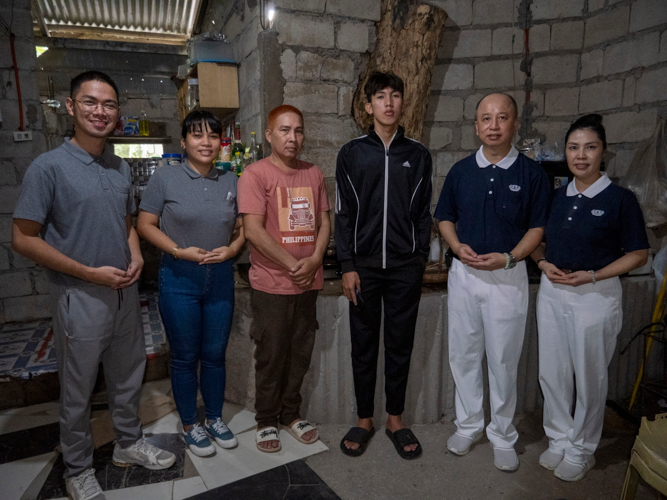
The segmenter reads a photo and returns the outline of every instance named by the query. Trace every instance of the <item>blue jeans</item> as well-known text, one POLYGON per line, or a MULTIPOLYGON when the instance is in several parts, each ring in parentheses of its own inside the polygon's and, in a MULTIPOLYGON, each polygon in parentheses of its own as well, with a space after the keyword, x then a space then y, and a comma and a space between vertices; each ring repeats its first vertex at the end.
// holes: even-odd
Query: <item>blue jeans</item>
POLYGON ((225 353, 230 333, 234 304, 234 279, 232 261, 228 260, 221 263, 200 265, 196 262, 176 259, 166 254, 162 257, 159 276, 159 309, 170 346, 172 391, 183 425, 191 425, 197 422, 196 404, 198 384, 203 397, 207 419, 213 420, 222 415, 225 385, 225 353), (197 363, 201 364, 199 385, 197 378, 197 363))

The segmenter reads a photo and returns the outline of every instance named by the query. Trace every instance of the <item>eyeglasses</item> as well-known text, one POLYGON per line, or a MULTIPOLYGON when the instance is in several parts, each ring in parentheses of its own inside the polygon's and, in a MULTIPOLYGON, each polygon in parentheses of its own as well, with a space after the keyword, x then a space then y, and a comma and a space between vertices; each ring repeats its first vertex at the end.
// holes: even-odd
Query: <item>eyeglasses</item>
POLYGON ((114 102, 100 102, 90 99, 81 100, 72 99, 76 102, 79 103, 84 111, 91 113, 95 111, 100 105, 105 113, 113 113, 119 111, 119 106, 114 102))

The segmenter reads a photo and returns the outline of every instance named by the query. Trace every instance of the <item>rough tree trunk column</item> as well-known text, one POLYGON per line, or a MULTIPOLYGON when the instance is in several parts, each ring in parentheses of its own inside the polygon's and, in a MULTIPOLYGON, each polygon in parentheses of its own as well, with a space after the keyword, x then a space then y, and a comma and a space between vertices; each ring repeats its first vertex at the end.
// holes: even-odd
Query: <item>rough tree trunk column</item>
POLYGON ((393 71, 405 81, 404 110, 401 124, 405 127, 407 136, 420 140, 429 96, 433 70, 447 15, 442 9, 429 5, 424 5, 421 0, 382 0, 382 18, 377 24, 377 41, 365 73, 361 75, 354 99, 353 109, 355 121, 365 131, 372 123, 372 118, 366 113, 364 106, 367 101, 363 89, 369 75, 374 71, 393 71))

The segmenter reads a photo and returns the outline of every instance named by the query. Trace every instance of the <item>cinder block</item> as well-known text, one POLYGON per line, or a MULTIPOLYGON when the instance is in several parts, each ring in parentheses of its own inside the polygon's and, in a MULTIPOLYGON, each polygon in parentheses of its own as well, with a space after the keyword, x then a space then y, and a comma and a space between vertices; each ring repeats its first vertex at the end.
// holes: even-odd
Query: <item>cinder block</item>
POLYGON ((317 54, 301 50, 296 57, 297 67, 297 77, 303 80, 319 80, 321 74, 321 70, 324 59, 323 57, 317 54))
POLYGON ((466 125, 461 127, 461 149, 472 151, 477 150, 481 146, 481 142, 476 134, 475 127, 470 125, 466 125))
POLYGON ((627 173, 628 169, 631 164, 637 150, 635 149, 620 149, 615 151, 616 155, 611 161, 607 169, 608 176, 618 178, 622 177, 627 173))
POLYGON ((14 165, 12 161, 4 160, 0 160, 0 186, 13 185, 17 185, 17 179, 15 170, 14 165))
POLYGON ((335 15, 365 19, 373 21, 379 21, 381 17, 381 0, 339 0, 335 1, 329 1, 326 5, 326 12, 335 15))
POLYGON ((307 117, 305 125, 307 137, 307 143, 309 148, 340 148, 343 144, 360 135, 360 130, 351 117, 346 118, 344 117, 320 115, 312 115, 307 117))
POLYGON ((563 50, 580 49, 582 46, 584 30, 584 21, 573 21, 569 22, 557 23, 552 26, 551 33, 551 50, 563 50))
POLYGON ((35 284, 35 289, 38 294, 48 294, 51 292, 52 286, 45 269, 41 268, 35 268, 32 272, 35 284))
POLYGON ((355 87, 340 87, 338 90, 338 112, 339 116, 344 115, 352 115, 352 103, 354 95, 355 87))
POLYGON ((326 4, 326 0, 275 0, 274 3, 275 8, 293 10, 323 13, 326 4))
POLYGON ((577 68, 579 56, 575 54, 570 55, 565 55, 536 57, 532 66, 532 71, 533 83, 538 84, 567 83, 576 81, 577 73, 577 68))
POLYGON ((10 249, 12 256, 12 267, 15 269, 26 269, 33 268, 36 266, 35 262, 31 260, 26 258, 14 251, 10 249))
POLYGON ((606 0, 588 0, 588 12, 591 13, 595 11, 599 10, 604 7, 605 3, 606 0))
POLYGON ((517 3, 512 0, 474 0, 473 5, 473 24, 477 25, 507 23, 511 23, 517 21, 518 17, 517 3))
POLYGON ((12 298, 8 298, 3 301, 5 313, 5 319, 7 322, 28 321, 51 317, 51 299, 50 295, 32 295, 32 296, 12 298))
POLYGON ((579 106, 579 112, 582 114, 621 107, 622 103, 623 80, 612 80, 610 81, 604 81, 581 87, 579 106))
POLYGON ((570 116, 578 114, 579 100, 579 90, 578 86, 573 88, 564 88, 547 90, 545 96, 545 112, 547 116, 570 116))
POLYGON ((492 54, 496 55, 519 54, 524 52, 524 40, 525 36, 524 31, 518 28, 510 27, 494 29, 492 37, 492 54))
POLYGON ((623 72, 641 66, 649 66, 658 62, 658 58, 660 39, 660 34, 657 32, 652 32, 642 37, 608 46, 605 51, 603 72, 606 75, 623 72))
POLYGON ((178 107, 178 103, 176 98, 162 98, 160 104, 161 110, 161 114, 162 118, 170 120, 179 120, 178 107))
POLYGON ((432 0, 427 3, 436 6, 444 10, 447 14, 446 26, 467 26, 473 23, 472 22, 473 0, 432 0))
POLYGON ((580 79, 583 80, 601 75, 603 70, 604 55, 604 51, 600 49, 582 53, 581 58, 581 68, 580 79))
POLYGON ((559 151, 564 151, 564 140, 565 134, 571 124, 568 122, 547 122, 541 121, 539 122, 534 122, 534 128, 537 130, 538 134, 544 137, 544 141, 541 143, 551 146, 556 146, 559 151))
POLYGON ((238 70, 239 89, 241 90, 246 88, 251 85, 258 83, 260 79, 259 56, 259 50, 253 50, 247 58, 242 61, 238 70))
MULTIPOLYGON (((545 99, 544 92, 540 90, 533 89, 530 94, 530 103, 532 108, 529 116, 534 117, 544 116, 544 103, 545 99)), ((523 111, 525 104, 525 91, 520 90, 518 90, 506 92, 511 95, 516 99, 519 116, 523 116, 523 111)))
POLYGON ((520 86, 524 84, 525 80, 525 74, 520 69, 520 61, 517 57, 513 64, 511 59, 492 61, 488 61, 477 64, 474 69, 474 84, 477 89, 499 89, 499 88, 520 86))
POLYGON ((476 119, 476 109, 478 104, 481 100, 486 94, 477 93, 467 96, 464 103, 464 118, 467 119, 472 120, 476 119))
POLYGON ((435 175, 433 178, 433 184, 431 206, 431 214, 435 213, 435 211, 444 183, 445 177, 435 175))
POLYGON ((655 109, 648 109, 638 112, 624 112, 612 114, 605 116, 603 123, 606 129, 607 139, 608 143, 638 142, 649 138, 654 133, 657 119, 657 110, 655 109))
POLYGON ((236 39, 243 30, 244 26, 243 23, 242 18, 239 14, 235 13, 229 18, 223 29, 223 32, 228 38, 230 40, 236 41, 236 39))
POLYGON ((458 97, 446 96, 430 96, 426 114, 426 121, 459 121, 463 116, 463 99, 458 97))
POLYGON ((258 19, 255 18, 253 22, 248 25, 240 34, 235 45, 235 56, 237 61, 243 61, 252 51, 257 49, 257 36, 262 31, 258 19))
POLYGON ((322 171, 325 178, 334 178, 335 176, 336 164, 339 148, 305 147, 300 156, 301 160, 317 165, 322 171))
POLYGON ((0 246, 0 271, 6 271, 10 269, 9 252, 9 250, 4 246, 0 246))
POLYGON ((451 128, 447 127, 433 127, 424 129, 425 145, 432 151, 441 149, 452 143, 453 132, 451 128))
POLYGON ((667 2, 663 1, 649 0, 636 0, 632 2, 630 21, 630 32, 635 32, 655 26, 667 23, 667 2))
POLYGON ((445 64, 436 66, 434 69, 431 85, 431 89, 436 90, 454 90, 467 89, 473 87, 473 69, 472 65, 466 64, 445 64))
POLYGON ((548 51, 550 46, 550 26, 545 23, 532 26, 529 31, 529 48, 531 53, 548 51))
POLYGON ((486 30, 474 30, 446 31, 441 42, 438 57, 443 59, 473 57, 485 57, 491 55, 491 49, 492 31, 488 29, 486 30))
POLYGON ((589 18, 586 22, 584 45, 587 47, 618 38, 628 33, 629 18, 630 10, 630 6, 620 6, 610 11, 606 11, 589 18))
POLYGON ((0 279, 0 298, 17 297, 29 295, 32 293, 32 289, 29 271, 14 271, 12 272, 6 272, 1 275, 3 279, 0 279))
POLYGON ((369 47, 369 29, 367 25, 362 23, 341 22, 337 35, 337 39, 336 44, 339 49, 362 53, 368 51, 369 47))
POLYGON ((309 84, 288 82, 285 87, 284 92, 284 102, 295 106, 303 112, 312 113, 337 113, 338 109, 338 89, 336 85, 324 84, 309 84))
POLYGON ((237 121, 242 121, 260 113, 260 108, 259 89, 257 85, 248 88, 240 92, 240 105, 239 112, 237 116, 237 121))
POLYGON ((355 79, 354 62, 346 56, 343 56, 339 58, 327 58, 322 66, 321 74, 322 80, 328 80, 341 81, 349 83, 355 79))
POLYGON ((21 190, 20 186, 2 186, 0 189, 0 214, 12 214, 19 196, 21 190))
POLYGON ((281 66, 283 77, 286 81, 292 81, 296 79, 296 56, 294 52, 290 49, 286 49, 281 56, 281 66))
POLYGON ((11 242, 12 238, 11 236, 13 219, 12 219, 11 215, 7 215, 3 216, 0 216, 0 243, 4 243, 11 242))
POLYGON ((660 62, 664 62, 667 58, 667 31, 664 31, 661 36, 660 48, 659 55, 659 60, 660 62))
POLYGON ((325 18, 299 15, 282 12, 276 17, 275 24, 279 34, 279 39, 280 43, 288 45, 302 45, 308 47, 334 48, 334 26, 332 18, 325 18))
POLYGON ((637 82, 636 86, 635 103, 646 103, 667 100, 667 85, 664 83, 667 82, 667 66, 659 69, 644 72, 637 82))
POLYGON ((584 6, 584 0, 533 0, 531 7, 532 16, 533 20, 551 19, 581 16, 584 6))
MULTIPOLYGON (((435 170, 436 172, 436 176, 446 176, 449 172, 452 166, 459 161, 467 157, 471 154, 468 152, 437 152, 436 166, 435 170)), ((438 191, 438 196, 440 194, 438 191)))
POLYGON ((623 98, 623 106, 626 107, 634 105, 635 99, 636 79, 634 76, 630 76, 625 79, 624 85, 623 98))

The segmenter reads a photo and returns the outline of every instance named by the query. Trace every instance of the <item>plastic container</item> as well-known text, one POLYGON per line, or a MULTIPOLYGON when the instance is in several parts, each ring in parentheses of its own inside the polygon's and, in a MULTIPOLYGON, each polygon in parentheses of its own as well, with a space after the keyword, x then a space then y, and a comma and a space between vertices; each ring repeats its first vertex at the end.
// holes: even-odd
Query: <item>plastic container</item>
POLYGON ((167 154, 163 154, 162 157, 162 166, 177 164, 178 164, 182 163, 182 156, 181 154, 173 153, 169 153, 167 154))
POLYGON ((135 136, 139 135, 139 121, 138 117, 129 116, 125 116, 121 118, 123 130, 123 136, 135 136))
POLYGON ((220 160, 224 162, 231 162, 232 158, 232 143, 230 137, 223 137, 221 139, 220 160))

